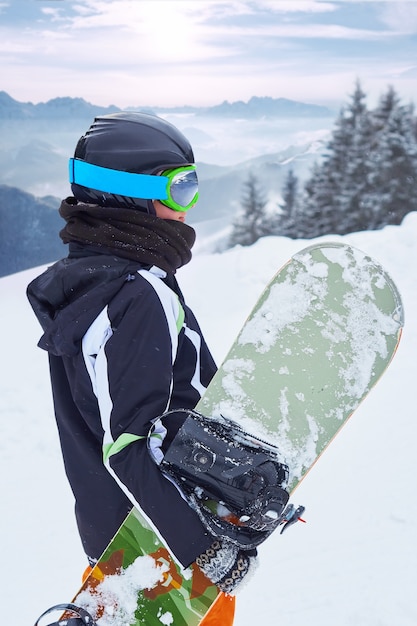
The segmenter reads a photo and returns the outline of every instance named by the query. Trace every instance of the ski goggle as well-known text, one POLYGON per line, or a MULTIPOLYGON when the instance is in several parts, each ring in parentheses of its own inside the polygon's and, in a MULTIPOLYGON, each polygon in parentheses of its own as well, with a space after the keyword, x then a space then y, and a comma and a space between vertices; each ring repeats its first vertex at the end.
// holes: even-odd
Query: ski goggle
POLYGON ((69 182, 106 193, 135 198, 157 200, 161 202, 166 206, 176 211, 186 212, 198 201, 198 180, 195 165, 190 165, 164 170, 158 175, 140 174, 110 169, 95 165, 76 159, 70 158, 69 163, 69 182))

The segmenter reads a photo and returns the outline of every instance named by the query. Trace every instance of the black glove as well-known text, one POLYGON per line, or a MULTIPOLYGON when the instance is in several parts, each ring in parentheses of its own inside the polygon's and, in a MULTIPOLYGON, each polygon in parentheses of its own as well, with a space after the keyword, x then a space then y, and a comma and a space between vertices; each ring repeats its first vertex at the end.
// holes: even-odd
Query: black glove
POLYGON ((289 495, 285 488, 288 478, 288 467, 280 461, 277 448, 247 433, 236 423, 223 417, 208 418, 192 410, 178 409, 164 414, 154 421, 148 437, 148 446, 151 456, 161 469, 177 487, 190 505, 197 513, 205 526, 213 536, 223 538, 241 546, 243 550, 254 548, 264 541, 279 526, 289 495), (217 515, 211 506, 212 502, 224 505, 231 515, 230 519, 217 515))
POLYGON ((244 551, 232 542, 223 539, 221 540, 215 540, 211 546, 196 559, 196 563, 207 577, 223 592, 227 594, 233 594, 238 586, 251 570, 252 573, 257 563, 257 554, 256 550, 244 551))

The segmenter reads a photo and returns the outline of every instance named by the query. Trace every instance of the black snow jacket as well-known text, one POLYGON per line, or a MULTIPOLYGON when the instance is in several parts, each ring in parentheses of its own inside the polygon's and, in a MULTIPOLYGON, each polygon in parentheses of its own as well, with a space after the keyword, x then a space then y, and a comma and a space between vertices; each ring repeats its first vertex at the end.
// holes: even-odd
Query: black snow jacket
POLYGON ((187 307, 174 277, 155 267, 150 267, 109 254, 98 254, 86 247, 83 253, 57 262, 28 286, 28 298, 44 331, 38 345, 49 353, 51 379, 55 411, 66 471, 75 497, 76 517, 84 548, 91 562, 98 559, 132 506, 136 506, 145 516, 182 566, 187 566, 211 544, 212 540, 196 515, 150 457, 145 439, 153 419, 171 408, 194 408, 215 372, 216 367, 192 311, 187 307))

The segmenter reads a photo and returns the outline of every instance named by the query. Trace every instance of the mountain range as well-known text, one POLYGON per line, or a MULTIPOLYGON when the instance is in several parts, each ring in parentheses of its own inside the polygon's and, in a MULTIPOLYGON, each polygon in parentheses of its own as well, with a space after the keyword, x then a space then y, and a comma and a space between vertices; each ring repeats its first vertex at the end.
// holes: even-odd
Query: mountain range
MULTIPOLYGON (((299 175, 305 178, 313 162, 320 157, 322 146, 321 141, 300 149, 290 148, 274 155, 264 155, 234 166, 222 167, 202 163, 198 164, 200 196, 198 204, 188 214, 187 221, 197 232, 197 248, 202 252, 223 249, 230 233, 231 223, 238 213, 244 184, 250 173, 256 176, 259 188, 273 206, 277 204, 284 181, 290 169, 296 168, 299 175)), ((65 255, 66 251, 58 235, 64 224, 58 212, 62 196, 70 194, 69 184, 66 194, 38 197, 15 186, 0 184, 0 277, 53 261, 65 255)), ((32 145, 30 157, 23 151, 19 162, 26 172, 26 179, 34 181, 42 175, 50 176, 59 174, 55 161, 58 156, 48 152, 48 145, 32 145)), ((59 154, 57 163, 64 167, 59 154)))
POLYGON ((64 223, 58 212, 59 199, 51 197, 37 198, 19 189, 0 184, 0 276, 12 274, 29 268, 56 260, 67 253, 65 247, 60 239, 58 234, 64 223))
MULTIPOLYGON (((248 119, 283 117, 332 117, 335 113, 328 108, 320 105, 302 103, 284 98, 260 97, 253 96, 248 102, 238 101, 230 103, 226 101, 214 106, 206 107, 193 107, 189 106, 175 107, 164 107, 132 106, 127 109, 157 114, 181 114, 185 113, 203 116, 248 119)), ((89 118, 99 115, 114 113, 123 110, 113 105, 104 107, 91 104, 81 98, 59 97, 36 104, 29 102, 20 102, 14 99, 4 91, 0 91, 0 122, 15 120, 51 120, 82 118, 89 118)))
MULTIPOLYGON (((175 124, 191 140, 197 164, 200 192, 199 202, 186 219, 197 231, 198 246, 204 250, 221 248, 228 237, 232 222, 240 209, 244 183, 250 174, 254 174, 271 208, 277 208, 285 178, 291 168, 301 180, 306 179, 314 162, 322 155, 325 137, 334 118, 319 116, 320 108, 283 99, 253 97, 247 102, 224 103, 215 107, 198 109, 187 107, 171 109, 156 108, 145 112, 159 115, 175 124), (280 110, 282 117, 273 117, 272 113, 280 110)), ((57 212, 61 199, 71 194, 68 178, 68 161, 80 136, 85 132, 95 116, 120 111, 116 106, 98 107, 80 98, 58 98, 39 104, 17 102, 2 90, 0 94, 0 248, 0 276, 52 261, 62 254, 62 245, 57 234, 63 223, 57 212)))

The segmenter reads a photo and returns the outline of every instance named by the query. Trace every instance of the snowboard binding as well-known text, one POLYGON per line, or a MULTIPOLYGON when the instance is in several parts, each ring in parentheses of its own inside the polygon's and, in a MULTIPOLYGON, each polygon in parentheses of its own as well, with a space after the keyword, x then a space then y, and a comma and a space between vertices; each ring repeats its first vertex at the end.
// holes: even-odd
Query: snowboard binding
POLYGON ((62 616, 58 620, 48 624, 48 626, 97 626, 96 623, 87 611, 73 604, 69 603, 70 604, 61 604, 55 605, 47 610, 39 617, 34 626, 42 626, 40 622, 44 623, 43 618, 48 614, 59 611, 62 616))
POLYGON ((223 418, 208 418, 194 411, 183 409, 169 412, 156 420, 149 436, 157 429, 157 422, 162 420, 168 425, 170 417, 183 420, 182 425, 173 439, 159 464, 161 469, 176 485, 189 503, 195 510, 206 527, 213 535, 230 540, 244 549, 252 549, 259 545, 281 524, 293 523, 287 504, 290 495, 285 489, 288 479, 288 467, 280 461, 277 448, 244 431, 236 422, 223 418))

